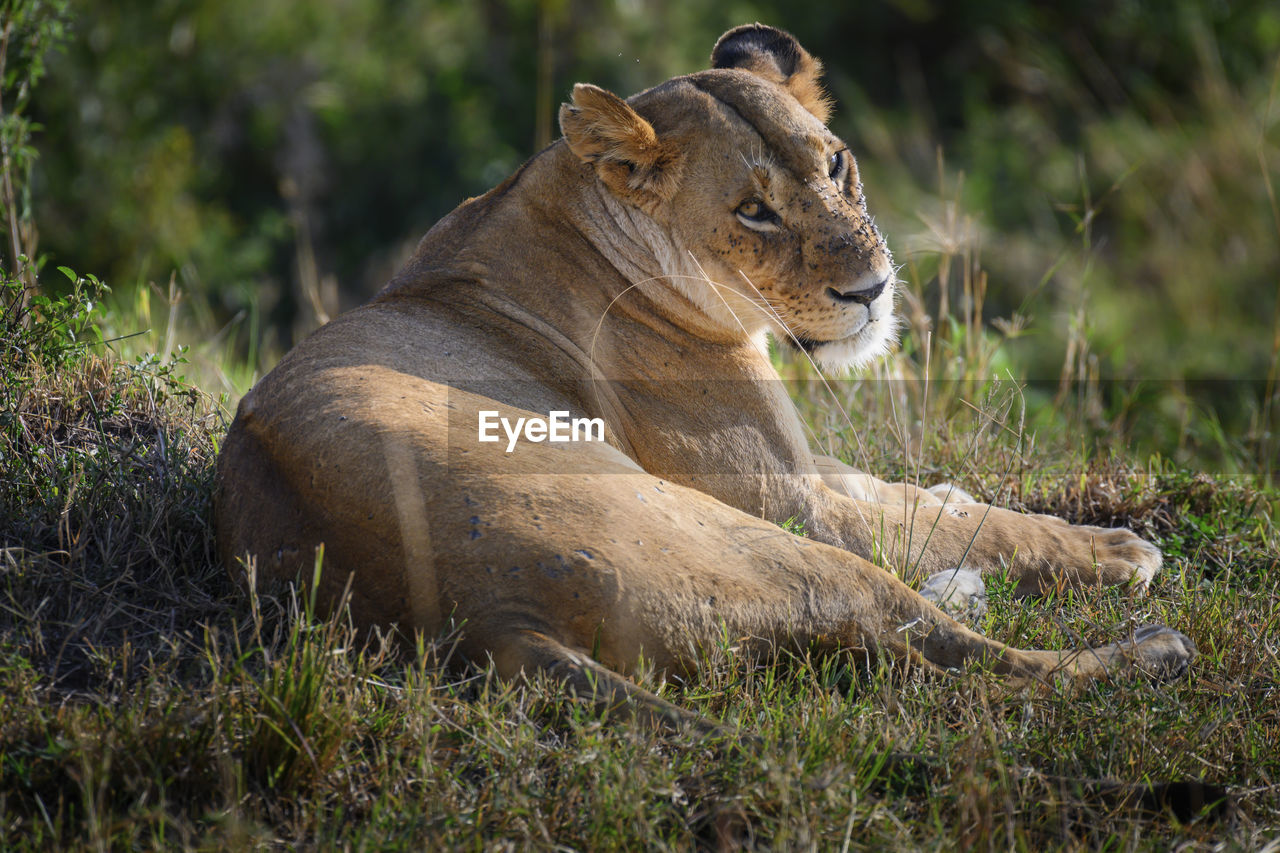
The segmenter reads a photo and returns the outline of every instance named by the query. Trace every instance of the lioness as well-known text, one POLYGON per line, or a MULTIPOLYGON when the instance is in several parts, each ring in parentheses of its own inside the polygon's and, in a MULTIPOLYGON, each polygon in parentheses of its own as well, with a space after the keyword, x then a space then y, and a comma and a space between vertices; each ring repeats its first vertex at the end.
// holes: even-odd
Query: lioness
POLYGON ((221 553, 228 565, 253 557, 260 577, 293 578, 325 543, 321 597, 333 602, 347 586, 356 622, 435 634, 459 624, 462 652, 505 676, 544 669, 600 702, 680 724, 705 725, 625 678, 642 656, 660 671, 694 676, 700 651, 727 635, 758 651, 777 645, 891 657, 933 671, 980 665, 1025 680, 1094 679, 1119 668, 1178 675, 1195 652, 1190 639, 1154 625, 1105 647, 1064 652, 1018 650, 984 638, 948 616, 870 557, 937 572, 963 566, 1013 575, 1027 593, 1058 582, 1147 584, 1161 562, 1157 550, 1128 531, 1072 526, 877 480, 810 452, 797 416, 760 344, 767 331, 832 367, 863 362, 893 342, 894 268, 884 241, 868 214, 854 158, 829 130, 819 64, 787 33, 757 24, 732 29, 714 45, 710 69, 671 80, 627 99, 581 83, 559 113, 562 136, 494 190, 464 203, 428 231, 411 259, 371 302, 324 326, 293 350, 242 400, 221 452, 216 520, 221 553), (572 441, 552 441, 548 431, 575 421, 587 428, 572 441), (809 537, 792 536, 773 522, 793 517, 809 537))

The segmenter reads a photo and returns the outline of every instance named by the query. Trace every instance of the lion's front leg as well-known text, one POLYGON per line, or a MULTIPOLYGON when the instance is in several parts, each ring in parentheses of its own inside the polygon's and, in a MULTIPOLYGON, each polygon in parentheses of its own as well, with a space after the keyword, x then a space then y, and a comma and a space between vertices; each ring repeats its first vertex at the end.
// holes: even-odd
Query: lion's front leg
POLYGON ((1065 586, 1133 583, 1144 589, 1161 565, 1161 555, 1157 548, 1126 529, 1073 525, 1052 516, 1023 514, 979 503, 913 504, 900 501, 852 500, 827 490, 817 502, 826 512, 840 517, 845 547, 893 568, 904 577, 930 574, 958 567, 974 568, 986 576, 1006 574, 1017 581, 1017 594, 1037 594, 1065 586))
POLYGON ((814 460, 815 468, 825 485, 834 491, 851 499, 876 503, 892 503, 901 505, 918 504, 928 506, 976 502, 974 498, 965 491, 951 484, 940 484, 926 489, 907 483, 891 483, 854 468, 831 456, 815 455, 814 460))

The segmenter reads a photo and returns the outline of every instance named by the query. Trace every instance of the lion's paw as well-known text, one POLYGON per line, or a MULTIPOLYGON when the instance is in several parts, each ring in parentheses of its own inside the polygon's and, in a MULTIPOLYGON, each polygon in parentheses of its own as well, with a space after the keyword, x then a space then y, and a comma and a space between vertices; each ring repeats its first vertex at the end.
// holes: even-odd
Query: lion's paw
POLYGON ((1176 679, 1184 674, 1197 653, 1195 643, 1183 633, 1161 625, 1144 625, 1134 631, 1131 639, 1117 644, 1120 653, 1135 667, 1145 673, 1162 680, 1176 679))
POLYGON ((1130 580, 1139 591, 1145 591, 1162 564, 1162 555, 1157 547, 1141 538, 1131 531, 1123 528, 1084 527, 1080 529, 1088 536, 1091 559, 1095 562, 1104 581, 1122 583, 1130 580))
POLYGON ((941 483, 928 488, 927 491, 940 499, 944 505, 959 504, 971 504, 979 502, 966 491, 950 483, 941 483))
POLYGON ((985 585, 980 575, 975 571, 958 568, 937 573, 927 578, 918 593, 938 608, 957 618, 972 621, 982 616, 987 611, 987 601, 985 585))

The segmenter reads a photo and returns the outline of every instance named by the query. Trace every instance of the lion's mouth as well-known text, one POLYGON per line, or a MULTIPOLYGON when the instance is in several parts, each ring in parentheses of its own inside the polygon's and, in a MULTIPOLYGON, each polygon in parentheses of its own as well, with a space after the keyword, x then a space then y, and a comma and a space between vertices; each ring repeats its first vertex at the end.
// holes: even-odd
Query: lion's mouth
POLYGON ((818 339, 797 335, 788 335, 784 338, 796 349, 812 355, 819 349, 828 345, 852 342, 862 336, 870 323, 863 324, 853 333, 838 338, 826 339, 818 339))
POLYGON ((825 368, 838 369, 865 365, 874 358, 887 352, 896 338, 896 324, 892 315, 884 317, 871 317, 853 333, 836 338, 826 340, 800 335, 788 335, 783 338, 788 344, 825 368))

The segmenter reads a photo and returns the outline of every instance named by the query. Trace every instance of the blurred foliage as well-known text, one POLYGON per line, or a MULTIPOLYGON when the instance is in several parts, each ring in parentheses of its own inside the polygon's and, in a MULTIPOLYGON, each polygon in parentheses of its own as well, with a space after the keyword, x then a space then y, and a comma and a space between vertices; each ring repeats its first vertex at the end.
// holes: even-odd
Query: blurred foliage
MULTIPOLYGON (((0 270, 22 278, 29 286, 34 280, 35 271, 28 268, 28 262, 35 254, 37 235, 33 217, 30 191, 31 175, 36 156, 31 135, 40 128, 27 115, 33 89, 46 73, 45 56, 66 37, 67 0, 0 0, 0 224, 4 229, 6 252, 0 253, 0 270)), ((26 306, 26 290, 21 288, 15 310, 20 311, 26 306)), ((7 311, 3 320, 11 319, 7 311)))
POLYGON ((554 112, 574 81, 589 80, 626 94, 702 66, 717 35, 729 26, 756 18, 791 29, 825 64, 839 107, 832 125, 858 152, 870 199, 898 257, 917 277, 940 330, 966 298, 943 258, 962 255, 988 275, 985 315, 1013 323, 1012 368, 1025 376, 1138 379, 1249 378, 1254 386, 1217 385, 1213 405, 1264 406, 1262 384, 1275 375, 1280 229, 1273 193, 1280 171, 1280 8, 1267 0, 1174 3, 882 0, 841 6, 798 0, 613 0, 423 0, 388 4, 374 0, 86 0, 78 5, 72 43, 56 60, 35 111, 44 128, 37 192, 42 246, 56 263, 97 270, 122 294, 176 272, 199 329, 238 340, 239 352, 277 351, 336 310, 363 301, 387 279, 429 225, 463 199, 491 187, 555 134, 554 112))
POLYGON ((693 14, 682 4, 575 4, 560 2, 440 2, 387 4, 365 0, 320 4, 290 0, 193 2, 110 2, 84 3, 74 44, 57 63, 57 79, 40 103, 47 131, 41 226, 51 253, 103 271, 117 284, 163 280, 176 268, 183 289, 204 296, 209 320, 223 321, 258 304, 287 342, 306 303, 297 282, 306 263, 343 283, 344 304, 361 301, 386 279, 424 229, 462 200, 500 181, 535 150, 539 16, 552 31, 543 53, 553 61, 554 97, 546 100, 550 115, 572 80, 592 78, 626 91, 701 64, 721 25, 709 24, 694 39, 672 38, 693 14))

